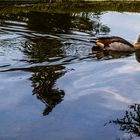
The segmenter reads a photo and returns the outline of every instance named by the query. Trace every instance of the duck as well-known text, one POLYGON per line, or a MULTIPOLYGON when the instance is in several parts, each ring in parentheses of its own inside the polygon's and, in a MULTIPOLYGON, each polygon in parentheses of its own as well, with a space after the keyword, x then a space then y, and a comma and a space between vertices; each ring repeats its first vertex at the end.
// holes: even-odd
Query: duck
POLYGON ((115 36, 108 36, 98 37, 95 42, 94 42, 96 46, 95 46, 91 49, 95 50, 108 51, 112 51, 127 52, 135 52, 136 49, 140 49, 140 32, 137 36, 137 38, 135 42, 133 44, 126 40, 121 37, 115 36))

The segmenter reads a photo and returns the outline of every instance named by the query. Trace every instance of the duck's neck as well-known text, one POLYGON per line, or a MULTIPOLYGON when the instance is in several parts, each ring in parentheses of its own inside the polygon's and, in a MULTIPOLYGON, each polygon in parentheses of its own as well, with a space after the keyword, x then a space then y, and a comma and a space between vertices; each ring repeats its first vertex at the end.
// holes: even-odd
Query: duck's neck
POLYGON ((137 38, 135 43, 139 43, 140 45, 140 33, 139 35, 138 33, 137 38))
POLYGON ((139 35, 138 33, 137 38, 134 44, 132 45, 136 48, 134 49, 140 49, 140 33, 139 35))

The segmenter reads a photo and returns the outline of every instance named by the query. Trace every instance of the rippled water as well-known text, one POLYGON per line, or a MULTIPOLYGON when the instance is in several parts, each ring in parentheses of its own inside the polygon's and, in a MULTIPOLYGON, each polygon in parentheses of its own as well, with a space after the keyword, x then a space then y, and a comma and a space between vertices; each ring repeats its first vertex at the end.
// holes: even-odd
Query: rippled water
POLYGON ((115 59, 110 56, 99 57, 92 53, 92 46, 95 45, 91 41, 98 36, 107 35, 117 35, 123 37, 131 42, 135 40, 136 35, 140 30, 139 22, 140 20, 140 13, 130 13, 108 12, 96 13, 92 12, 88 13, 84 13, 56 14, 31 12, 27 14, 13 15, 7 15, 0 18, 0 115, 0 120, 1 124, 0 131, 0 140, 25 140, 29 139, 36 140, 54 140, 58 139, 65 140, 101 140, 134 139, 139 139, 140 131, 140 111, 140 77, 139 51, 133 54, 121 55, 121 59, 115 54, 115 59))

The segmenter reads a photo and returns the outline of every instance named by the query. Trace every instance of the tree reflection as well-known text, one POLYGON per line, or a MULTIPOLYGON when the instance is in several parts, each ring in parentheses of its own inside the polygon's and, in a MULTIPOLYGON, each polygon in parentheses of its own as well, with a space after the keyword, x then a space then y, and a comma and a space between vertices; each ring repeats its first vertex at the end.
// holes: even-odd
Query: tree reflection
POLYGON ((51 61, 51 58, 55 58, 53 59, 55 60, 60 58, 57 58, 63 56, 62 44, 61 41, 60 41, 56 39, 43 37, 41 37, 37 38, 31 39, 26 42, 25 43, 22 50, 27 59, 28 62, 36 63, 37 62, 51 61))
POLYGON ((63 90, 60 89, 55 87, 56 80, 58 79, 65 74, 66 71, 63 69, 66 68, 60 65, 55 65, 57 66, 43 67, 37 67, 31 70, 33 73, 31 78, 30 79, 32 82, 33 91, 33 95, 36 95, 37 99, 38 99, 44 103, 45 104, 45 108, 43 112, 43 115, 48 115, 50 111, 51 112, 54 107, 62 101, 65 94, 63 90))
MULTIPOLYGON (((37 34, 37 37, 31 38, 28 37, 28 41, 23 45, 23 49, 22 50, 27 59, 28 62, 36 63, 37 62, 42 62, 46 61, 49 62, 52 60, 58 60, 65 57, 67 52, 69 52, 69 49, 72 49, 76 50, 78 48, 74 47, 72 47, 71 43, 69 48, 67 44, 67 40, 69 44, 70 39, 72 40, 74 38, 69 38, 69 40, 66 37, 66 41, 65 38, 57 38, 57 33, 65 33, 69 35, 71 35, 70 31, 75 30, 73 31, 92 32, 94 35, 99 34, 107 34, 110 30, 109 28, 101 23, 100 22, 100 17, 101 13, 89 13, 85 12, 77 13, 67 13, 63 14, 57 13, 46 13, 32 12, 28 14, 29 21, 28 19, 28 29, 31 30, 38 31, 36 32, 41 34, 37 34), (45 31, 47 37, 42 37, 45 31), (63 43, 64 41, 65 39, 65 44, 63 43), (55 35, 53 37, 52 33, 53 34, 55 35)), ((77 38, 77 42, 79 41, 77 38)), ((72 41, 70 41, 70 42, 74 42, 72 41)), ((69 54, 72 55, 74 54, 69 54)))
MULTIPOLYGON (((76 13, 72 12, 58 13, 38 12, 30 12, 26 13, 22 12, 24 13, 12 14, 12 13, 0 15, 1 23, 4 24, 8 24, 4 21, 7 20, 11 20, 15 21, 26 22, 28 25, 28 27, 27 27, 29 31, 37 31, 37 33, 48 33, 46 34, 53 33, 70 33, 72 29, 73 30, 80 31, 91 33, 94 35, 99 34, 107 34, 110 32, 110 28, 106 25, 102 24, 100 20, 101 12, 90 12, 92 13, 86 12, 82 12, 76 13)), ((22 31, 20 30, 19 30, 20 32, 22 31)))
MULTIPOLYGON (((50 113, 55 106, 63 100, 65 94, 63 90, 55 87, 55 84, 58 79, 65 74, 65 67, 62 66, 62 62, 56 60, 64 59, 62 60, 66 62, 64 58, 67 54, 68 47, 63 48, 64 44, 63 43, 63 39, 65 39, 66 44, 69 39, 62 38, 58 34, 64 33, 70 35, 72 34, 71 31, 94 32, 95 34, 101 32, 105 33, 109 32, 108 27, 105 26, 106 30, 101 30, 104 26, 100 22, 99 18, 99 14, 91 19, 91 15, 87 13, 82 12, 78 14, 72 13, 64 13, 66 14, 54 13, 30 12, 23 15, 22 14, 13 16, 12 15, 12 20, 18 21, 23 21, 27 22, 26 30, 22 30, 22 28, 17 28, 16 32, 23 35, 23 42, 27 39, 26 43, 23 43, 21 50, 25 57, 26 62, 35 64, 36 63, 41 63, 38 65, 42 65, 41 62, 45 62, 46 66, 40 66, 33 68, 23 69, 32 73, 32 77, 30 79, 32 83, 33 91, 33 95, 36 95, 37 99, 38 99, 45 104, 45 108, 43 114, 44 116, 50 113), (59 65, 53 65, 56 64, 61 64, 59 65), (48 66, 48 62, 49 64, 51 66, 48 66)), ((74 54, 70 55, 70 60, 73 59, 74 54)), ((11 26, 17 26, 14 21, 11 26)), ((4 19, 2 25, 7 24, 4 19)), ((11 17, 5 17, 9 20, 11 17)), ((73 40, 76 38, 70 41, 75 43, 73 40)), ((23 70, 21 69, 14 69, 17 70, 23 70)), ((9 26, 12 23, 8 23, 9 26)), ((92 16, 94 16, 94 12, 93 14, 92 16)))
POLYGON ((77 13, 73 13, 73 19, 72 21, 73 25, 72 23, 73 28, 75 28, 76 30, 77 26, 79 30, 82 31, 93 32, 91 33, 95 35, 98 34, 106 34, 110 32, 110 28, 107 26, 101 23, 100 20, 101 13, 100 12, 98 13, 93 13, 95 12, 92 13, 82 12, 78 14, 77 13))
MULTIPOLYGON (((30 79, 32 82, 33 91, 33 95, 36 95, 37 99, 38 99, 45 104, 45 108, 43 114, 44 115, 48 115, 56 105, 62 101, 65 94, 63 90, 60 89, 55 87, 55 84, 57 80, 58 79, 66 73, 65 69, 66 68, 61 65, 52 65, 51 61, 52 62, 58 63, 55 61, 62 59, 67 55, 67 51, 65 50, 70 48, 66 47, 65 47, 61 38, 57 38, 57 34, 60 33, 65 33, 69 34, 71 30, 78 31, 89 32, 93 32, 94 34, 105 33, 105 34, 109 32, 110 31, 108 27, 104 25, 101 24, 99 19, 100 17, 100 13, 93 15, 95 14, 90 14, 82 12, 78 14, 74 13, 67 13, 63 14, 57 13, 50 13, 30 12, 32 13, 28 13, 28 30, 35 31, 34 35, 38 35, 33 38, 28 37, 28 38, 27 42, 23 45, 23 47, 22 51, 26 57, 26 61, 31 63, 50 62, 51 65, 42 67, 42 66, 38 67, 30 71, 33 73, 31 78, 30 79), (42 37, 44 33, 48 36, 42 37), (92 15, 92 20, 90 19, 91 17, 92 15), (47 37, 50 36, 52 37, 47 37)), ((72 55, 71 58, 69 59, 72 59, 72 55)))
POLYGON ((29 22, 28 20, 29 29, 32 30, 43 32, 52 33, 67 33, 74 29, 75 30, 87 32, 92 32, 95 34, 100 34, 98 33, 104 34, 108 34, 106 33, 110 32, 110 28, 105 25, 104 26, 101 22, 100 24, 100 17, 101 13, 90 13, 86 12, 74 13, 44 13, 36 12, 32 12, 28 14, 29 22))
POLYGON ((140 136, 140 104, 133 104, 135 105, 130 105, 129 108, 129 110, 126 110, 123 118, 117 118, 116 120, 112 120, 108 123, 114 123, 112 124, 118 125, 120 126, 120 130, 123 131, 124 131, 130 134, 131 136, 131 134, 133 135, 140 136))
POLYGON ((28 25, 31 30, 33 30, 37 31, 50 33, 51 31, 51 33, 55 32, 56 34, 56 32, 60 33, 64 32, 68 32, 71 25, 71 18, 70 14, 64 14, 54 13, 56 14, 52 13, 32 12, 28 14, 30 15, 29 16, 28 19, 29 17, 28 25))

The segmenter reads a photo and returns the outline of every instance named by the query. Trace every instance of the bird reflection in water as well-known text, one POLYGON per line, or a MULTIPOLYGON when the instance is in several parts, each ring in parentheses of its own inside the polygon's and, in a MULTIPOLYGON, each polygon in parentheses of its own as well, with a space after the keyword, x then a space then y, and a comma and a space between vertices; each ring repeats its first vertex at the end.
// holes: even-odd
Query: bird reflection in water
POLYGON ((123 117, 121 118, 117 118, 116 120, 112 120, 105 124, 106 125, 111 123, 112 124, 118 125, 120 126, 120 130, 128 133, 129 134, 131 139, 135 136, 139 137, 140 135, 140 104, 132 104, 134 105, 130 105, 128 110, 126 110, 123 117))
POLYGON ((92 49, 92 54, 95 58, 100 59, 111 59, 115 58, 113 59, 127 57, 132 55, 134 53, 135 55, 135 57, 138 63, 139 62, 140 64, 140 49, 136 49, 135 52, 130 52, 118 51, 107 50, 103 50, 95 46, 93 46, 92 49))
POLYGON ((36 95, 37 99, 41 100, 45 105, 45 108, 43 112, 43 115, 47 115, 51 112, 54 107, 62 101, 65 94, 64 91, 59 89, 60 88, 55 88, 55 84, 56 80, 65 74, 65 71, 63 71, 64 67, 62 66, 53 66, 49 67, 39 67, 38 70, 34 71, 31 78, 30 79, 32 82, 33 91, 33 95, 36 95))
POLYGON ((108 50, 103 50, 99 49, 96 47, 92 47, 92 52, 93 56, 97 58, 97 59, 101 59, 106 58, 107 59, 116 58, 120 58, 129 56, 133 53, 129 52, 116 51, 108 50))

